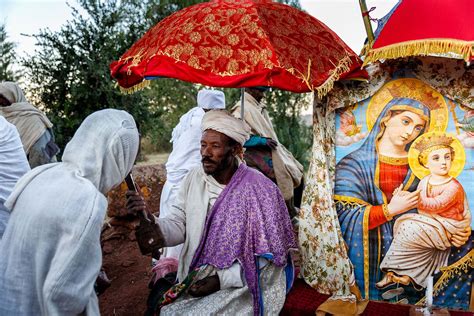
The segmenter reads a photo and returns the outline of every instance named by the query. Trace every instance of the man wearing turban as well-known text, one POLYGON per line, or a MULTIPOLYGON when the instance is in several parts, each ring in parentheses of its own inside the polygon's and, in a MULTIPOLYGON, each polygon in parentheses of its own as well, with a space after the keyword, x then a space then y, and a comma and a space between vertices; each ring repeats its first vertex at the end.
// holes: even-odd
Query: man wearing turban
MULTIPOLYGON (((165 246, 183 245, 180 255, 176 283, 157 301, 163 315, 208 314, 278 314, 283 306, 287 290, 291 287, 293 274, 289 250, 297 246, 285 202, 278 187, 260 172, 246 166, 240 159, 243 144, 248 140, 250 131, 244 122, 231 116, 227 111, 214 110, 206 113, 202 120, 201 165, 191 170, 183 181, 169 216, 155 220, 162 233, 165 246)), ((144 201, 137 193, 129 191, 127 206, 130 212, 144 211, 146 207, 144 201)))
MULTIPOLYGON (((246 151, 244 157, 248 165, 261 171, 267 176, 276 182, 289 206, 292 216, 296 215, 295 206, 299 207, 301 196, 295 196, 295 189, 299 187, 302 183, 303 177, 303 166, 294 158, 293 154, 280 143, 273 126, 265 104, 261 102, 264 96, 265 87, 253 87, 245 89, 244 100, 244 121, 251 127, 251 137, 249 141, 245 143, 246 151)), ((240 117, 241 113, 241 106, 239 101, 232 109, 232 114, 236 117, 240 117)))
MULTIPOLYGON (((201 163, 200 146, 200 142, 202 134, 201 127, 201 123, 205 112, 215 109, 225 109, 225 96, 223 91, 203 89, 198 92, 197 99, 197 106, 194 107, 181 117, 178 124, 173 130, 171 140, 173 147, 166 164, 167 178, 162 191, 160 202, 160 217, 165 217, 171 212, 171 208, 176 198, 177 193, 182 181, 188 172, 201 163)), ((171 266, 174 268, 177 266, 177 260, 181 250, 181 246, 165 248, 163 256, 170 259, 158 262, 158 270, 161 263, 172 262, 171 266)))

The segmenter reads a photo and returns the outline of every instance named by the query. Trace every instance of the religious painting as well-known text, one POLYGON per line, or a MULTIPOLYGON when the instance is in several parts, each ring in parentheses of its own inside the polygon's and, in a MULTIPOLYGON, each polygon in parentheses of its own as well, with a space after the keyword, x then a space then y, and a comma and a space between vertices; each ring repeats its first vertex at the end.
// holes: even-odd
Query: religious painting
POLYGON ((397 78, 386 83, 372 97, 337 111, 336 124, 336 159, 335 202, 342 233, 348 248, 348 254, 353 265, 356 282, 365 298, 395 303, 423 304, 426 299, 425 291, 430 275, 434 278, 434 305, 468 310, 471 296, 473 256, 471 231, 474 226, 471 211, 474 201, 474 111, 450 100, 422 81, 414 78, 397 78))

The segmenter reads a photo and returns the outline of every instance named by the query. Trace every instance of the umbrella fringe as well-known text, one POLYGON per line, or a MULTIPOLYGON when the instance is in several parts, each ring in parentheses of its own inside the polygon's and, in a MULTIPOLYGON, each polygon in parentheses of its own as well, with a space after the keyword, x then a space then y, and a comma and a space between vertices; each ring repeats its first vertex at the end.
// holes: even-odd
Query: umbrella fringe
POLYGON ((452 58, 461 58, 468 62, 473 54, 473 50, 474 42, 445 39, 433 39, 429 40, 422 40, 410 41, 387 46, 382 48, 370 49, 364 61, 363 66, 375 61, 383 59, 391 59, 421 55, 444 54, 453 54, 452 58))
POLYGON ((336 67, 330 71, 330 75, 323 84, 318 87, 314 88, 310 87, 312 91, 316 90, 319 100, 330 92, 333 87, 335 82, 339 79, 341 75, 349 71, 352 64, 352 60, 351 60, 350 56, 347 56, 341 59, 336 67))
POLYGON ((136 92, 144 89, 149 86, 150 86, 150 80, 146 80, 146 79, 137 84, 128 88, 119 87, 122 94, 132 94, 136 92))

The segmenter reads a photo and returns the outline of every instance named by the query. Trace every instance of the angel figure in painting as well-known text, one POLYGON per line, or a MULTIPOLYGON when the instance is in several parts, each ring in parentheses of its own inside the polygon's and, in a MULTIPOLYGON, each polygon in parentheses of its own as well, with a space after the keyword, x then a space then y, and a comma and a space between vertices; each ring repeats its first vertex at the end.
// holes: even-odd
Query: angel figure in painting
MULTIPOLYGON (((429 174, 422 178, 418 186, 420 193, 417 207, 418 213, 405 214, 396 220, 393 230, 394 236, 392 243, 380 266, 381 270, 386 273, 382 280, 375 285, 379 288, 383 288, 393 283, 398 283, 406 285, 412 283, 417 288, 426 288, 426 278, 438 272, 440 268, 447 265, 451 247, 459 247, 466 243, 466 239, 459 239, 457 234, 464 231, 470 225, 471 215, 467 203, 466 195, 462 186, 452 175, 452 166, 456 157, 464 162, 465 158, 461 143, 457 148, 457 156, 453 143, 458 142, 455 138, 439 133, 429 133, 420 137, 413 145, 414 150, 418 151, 417 159, 418 165, 411 168, 415 170, 420 166, 428 170, 429 174)), ((396 188, 394 195, 398 193, 402 188, 396 188)))

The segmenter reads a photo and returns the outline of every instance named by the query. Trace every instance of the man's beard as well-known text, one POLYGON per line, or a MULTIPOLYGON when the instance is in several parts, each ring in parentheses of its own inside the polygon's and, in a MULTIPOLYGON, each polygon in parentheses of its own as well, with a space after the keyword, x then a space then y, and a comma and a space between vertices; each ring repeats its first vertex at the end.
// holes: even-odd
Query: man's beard
POLYGON ((210 164, 217 166, 211 171, 206 171, 206 168, 203 168, 205 173, 208 175, 214 175, 228 168, 232 165, 232 156, 222 159, 219 163, 211 159, 207 158, 203 158, 201 161, 202 165, 205 162, 212 163, 210 164))

